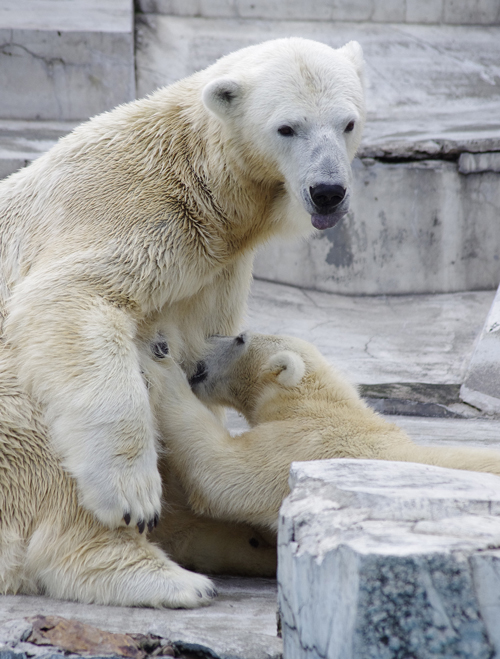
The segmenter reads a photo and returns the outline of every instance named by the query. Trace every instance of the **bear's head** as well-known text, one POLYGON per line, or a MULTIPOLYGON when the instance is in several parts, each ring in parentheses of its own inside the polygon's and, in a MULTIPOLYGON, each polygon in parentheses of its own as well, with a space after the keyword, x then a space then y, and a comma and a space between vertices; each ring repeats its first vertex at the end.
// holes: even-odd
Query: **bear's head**
POLYGON ((236 337, 218 336, 210 338, 210 349, 204 360, 199 363, 197 372, 190 380, 191 386, 198 398, 209 405, 216 404, 232 407, 244 415, 250 425, 263 421, 262 410, 270 402, 275 410, 291 399, 310 399, 326 392, 333 398, 358 400, 357 391, 338 373, 334 371, 314 346, 298 338, 244 332, 236 337))
POLYGON ((319 230, 334 226, 349 210, 351 176, 350 164, 360 143, 365 118, 362 50, 357 42, 350 42, 342 48, 334 49, 324 44, 306 39, 290 38, 267 42, 238 51, 221 59, 206 71, 212 78, 203 88, 202 99, 205 106, 221 123, 229 144, 234 145, 241 164, 251 177, 283 186, 293 202, 299 210, 294 219, 296 231, 306 233, 312 225, 319 230))

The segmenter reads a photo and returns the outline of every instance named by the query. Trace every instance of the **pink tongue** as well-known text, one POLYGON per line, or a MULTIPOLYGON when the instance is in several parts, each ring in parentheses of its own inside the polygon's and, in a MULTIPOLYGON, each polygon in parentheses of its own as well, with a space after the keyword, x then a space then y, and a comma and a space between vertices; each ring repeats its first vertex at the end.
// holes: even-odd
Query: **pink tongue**
POLYGON ((311 219, 312 224, 316 229, 323 230, 335 226, 342 217, 342 215, 338 214, 324 215, 312 214, 311 219))

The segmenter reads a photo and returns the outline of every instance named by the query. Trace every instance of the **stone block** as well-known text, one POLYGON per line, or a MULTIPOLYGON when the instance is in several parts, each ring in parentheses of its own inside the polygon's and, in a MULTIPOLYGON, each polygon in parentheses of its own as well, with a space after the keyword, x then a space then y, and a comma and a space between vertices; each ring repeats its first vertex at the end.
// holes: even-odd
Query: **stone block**
POLYGON ((500 600, 498 593, 500 550, 494 549, 500 541, 500 478, 492 475, 446 469, 424 465, 378 461, 330 460, 321 462, 293 463, 290 476, 291 494, 284 502, 280 514, 278 552, 278 589, 283 631, 284 655, 289 659, 390 659, 412 657, 416 659, 488 659, 500 650, 498 627, 500 600))
POLYGON ((0 7, 0 117, 16 119, 82 120, 135 98, 134 53, 131 0, 105 0, 101 2, 81 0, 44 0, 34 4, 28 0, 4 0, 0 7))
POLYGON ((465 379, 460 391, 461 398, 466 402, 487 412, 500 413, 500 287, 499 287, 482 331, 476 344, 465 379))

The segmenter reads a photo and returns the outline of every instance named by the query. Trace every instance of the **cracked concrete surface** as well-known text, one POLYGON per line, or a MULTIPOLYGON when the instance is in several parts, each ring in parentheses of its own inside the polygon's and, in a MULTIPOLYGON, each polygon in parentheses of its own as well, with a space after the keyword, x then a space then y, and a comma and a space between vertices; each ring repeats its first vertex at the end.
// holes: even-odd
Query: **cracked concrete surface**
POLYGON ((361 384, 377 384, 395 382, 419 382, 441 384, 461 384, 473 349, 474 340, 481 330, 495 294, 494 290, 436 295, 352 297, 302 289, 255 279, 252 287, 245 326, 264 333, 288 334, 305 338, 315 344, 325 357, 345 372, 355 382, 361 384))

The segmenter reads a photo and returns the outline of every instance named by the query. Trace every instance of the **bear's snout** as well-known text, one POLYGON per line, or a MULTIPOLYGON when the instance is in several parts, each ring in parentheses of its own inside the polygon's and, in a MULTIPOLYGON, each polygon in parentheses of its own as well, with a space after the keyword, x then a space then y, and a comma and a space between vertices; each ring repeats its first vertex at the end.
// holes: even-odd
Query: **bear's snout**
POLYGON ((315 186, 311 186, 309 190, 310 196, 313 203, 317 210, 318 214, 325 215, 332 213, 340 204, 345 199, 346 189, 340 185, 336 184, 324 184, 322 183, 315 186))

